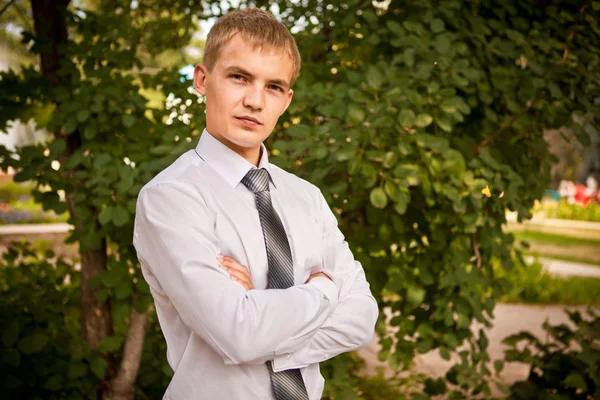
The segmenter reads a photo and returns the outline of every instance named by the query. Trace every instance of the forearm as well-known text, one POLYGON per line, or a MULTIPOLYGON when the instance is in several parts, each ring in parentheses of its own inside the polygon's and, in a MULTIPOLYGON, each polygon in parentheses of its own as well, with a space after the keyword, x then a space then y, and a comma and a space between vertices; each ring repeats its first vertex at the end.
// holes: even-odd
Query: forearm
POLYGON ((276 357, 273 364, 274 370, 278 371, 293 368, 299 368, 324 361, 345 352, 351 351, 369 344, 373 336, 375 323, 378 316, 378 307, 368 288, 366 281, 360 279, 354 284, 352 289, 338 305, 334 312, 300 350, 285 356, 276 357))

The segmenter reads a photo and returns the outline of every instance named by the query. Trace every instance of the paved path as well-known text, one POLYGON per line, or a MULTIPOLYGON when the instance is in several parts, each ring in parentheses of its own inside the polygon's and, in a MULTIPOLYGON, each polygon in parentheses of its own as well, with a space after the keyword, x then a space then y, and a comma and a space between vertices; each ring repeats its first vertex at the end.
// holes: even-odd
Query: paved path
MULTIPOLYGON (((489 342, 488 351, 491 361, 489 369, 493 370, 492 364, 494 360, 503 359, 506 346, 501 343, 504 338, 512 334, 525 330, 529 331, 541 340, 546 340, 546 333, 541 326, 547 321, 551 324, 571 324, 564 306, 547 306, 516 304, 498 304, 494 311, 493 326, 485 331, 489 342)), ((547 271, 554 275, 565 276, 600 277, 600 266, 596 266, 571 262, 543 258, 539 260, 547 271)), ((451 360, 447 361, 440 356, 437 350, 417 356, 413 372, 422 373, 431 377, 443 377, 448 369, 460 360, 456 354, 452 355, 451 360)), ((377 357, 380 347, 376 337, 370 345, 359 350, 359 354, 366 360, 365 372, 369 374, 375 374, 378 368, 383 368, 386 376, 392 376, 395 372, 384 362, 380 362, 377 357)), ((500 376, 501 382, 507 384, 527 378, 529 370, 527 365, 515 362, 506 364, 500 376)), ((481 324, 475 323, 472 328, 474 335, 478 334, 481 324)), ((503 394, 492 384, 493 396, 499 396, 503 394)), ((579 310, 584 314, 586 307, 568 307, 569 310, 579 310)), ((533 262, 534 257, 526 257, 526 262, 533 262)))
MULTIPOLYGON (((570 324, 568 317, 564 311, 565 307, 559 306, 544 306, 513 304, 498 304, 494 311, 493 327, 485 330, 489 343, 488 351, 491 361, 504 358, 504 351, 507 347, 501 343, 503 338, 526 329, 542 340, 546 340, 546 335, 541 325, 546 321, 552 324, 570 324)), ((451 366, 460 359, 457 355, 453 354, 451 360, 447 361, 441 358, 437 350, 416 357, 414 372, 423 373, 431 377, 442 377, 451 366)), ((386 363, 379 362, 377 355, 380 348, 376 338, 369 346, 359 350, 359 354, 367 361, 366 373, 375 374, 378 366, 383 368, 386 376, 392 376, 393 372, 386 363)), ((503 383, 510 383, 527 378, 528 366, 520 363, 507 363, 500 376, 503 383)), ((585 311, 585 307, 569 307, 570 310, 575 310, 585 311)), ((473 329, 474 333, 479 332, 480 324, 474 324, 473 329)), ((493 388, 493 394, 497 396, 501 394, 497 388, 493 388)))
MULTIPOLYGON (((551 274, 563 277, 574 276, 587 277, 600 278, 600 266, 567 261, 558 260, 549 258, 539 258, 538 261, 543 265, 544 269, 551 274)), ((524 260, 528 263, 532 263, 536 259, 532 256, 526 256, 524 260)))

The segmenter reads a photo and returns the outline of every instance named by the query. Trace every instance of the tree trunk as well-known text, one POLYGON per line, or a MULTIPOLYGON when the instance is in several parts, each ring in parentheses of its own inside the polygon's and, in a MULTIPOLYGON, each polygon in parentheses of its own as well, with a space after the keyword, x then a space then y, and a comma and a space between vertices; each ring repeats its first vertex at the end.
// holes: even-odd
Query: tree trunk
MULTIPOLYGON (((44 77, 53 85, 59 85, 61 78, 58 73, 63 57, 59 48, 67 43, 68 36, 64 10, 69 6, 70 0, 31 0, 35 31, 36 36, 45 43, 40 54, 41 60, 41 69, 44 77)), ((83 337, 92 349, 96 349, 104 337, 111 335, 112 329, 109 304, 105 303, 99 305, 96 298, 96 289, 89 288, 87 281, 106 269, 106 243, 103 239, 100 248, 80 252, 82 274, 81 314, 83 337)), ((75 132, 65 138, 67 142, 67 153, 63 156, 67 158, 81 146, 80 134, 75 132)), ((76 190, 72 193, 67 194, 67 202, 71 216, 76 221, 75 230, 81 233, 85 231, 84 226, 78 222, 73 200, 76 190)), ((59 138, 64 136, 60 130, 54 135, 59 138)), ((95 215, 95 210, 89 210, 95 215)), ((65 175, 64 179, 71 179, 65 175)))
POLYGON ((118 374, 111 380, 108 387, 103 393, 102 400, 133 400, 135 393, 135 382, 137 377, 141 359, 144 341, 145 332, 145 328, 147 320, 147 313, 138 313, 132 305, 130 315, 130 319, 126 341, 125 342, 123 356, 118 374))
MULTIPOLYGON (((80 248, 82 281, 80 307, 83 337, 92 350, 96 350, 105 337, 112 335, 111 311, 109 301, 99 304, 97 300, 97 289, 89 287, 88 281, 107 269, 107 240, 103 238, 98 247, 82 251, 80 248)), ((35 31, 36 36, 46 43, 40 55, 42 74, 52 86, 60 85, 61 79, 58 73, 63 55, 58 51, 68 40, 66 21, 64 12, 71 0, 31 0, 35 31)), ((135 384, 141 359, 147 318, 147 313, 139 314, 132 305, 128 332, 121 363, 118 374, 105 385, 102 395, 103 400, 134 400, 135 384)), ((70 214, 75 223, 76 234, 83 235, 87 230, 82 218, 77 215, 74 198, 83 182, 74 182, 74 191, 66 194, 66 200, 70 214)), ((68 148, 60 161, 65 163, 71 155, 81 147, 81 136, 78 131, 65 136, 61 129, 54 133, 56 138, 65 138, 68 148)), ((95 232, 100 229, 97 217, 97 210, 90 208, 89 212, 93 216, 95 232)), ((114 375, 113 360, 109 357, 107 375, 108 379, 114 375)), ((74 176, 64 174, 63 179, 72 181, 74 176)))

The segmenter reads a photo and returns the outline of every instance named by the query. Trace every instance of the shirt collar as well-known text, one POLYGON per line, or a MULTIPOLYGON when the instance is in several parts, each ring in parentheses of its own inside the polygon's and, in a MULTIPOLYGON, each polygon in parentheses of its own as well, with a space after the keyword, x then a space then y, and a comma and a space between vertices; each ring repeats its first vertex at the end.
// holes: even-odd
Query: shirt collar
MULTIPOLYGON (((215 170, 224 177, 227 182, 234 188, 240 183, 249 170, 257 168, 254 165, 235 152, 212 136, 205 128, 196 147, 196 153, 215 170)), ((265 168, 269 174, 271 183, 276 187, 273 177, 272 169, 269 162, 266 147, 261 142, 261 157, 258 168, 265 168)))

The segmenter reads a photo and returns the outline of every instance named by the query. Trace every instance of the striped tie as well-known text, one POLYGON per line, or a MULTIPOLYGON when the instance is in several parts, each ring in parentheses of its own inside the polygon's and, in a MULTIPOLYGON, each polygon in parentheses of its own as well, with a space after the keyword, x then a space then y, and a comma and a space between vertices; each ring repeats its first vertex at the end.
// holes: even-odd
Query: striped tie
MULTIPOLYGON (((265 168, 250 170, 241 181, 246 187, 255 193, 255 198, 266 247, 268 262, 268 287, 274 289, 285 289, 294 285, 294 276, 291 252, 285 230, 279 217, 273 208, 269 188, 269 175, 265 168)), ((299 369, 292 369, 274 373, 270 360, 267 364, 270 374, 275 400, 308 400, 308 396, 302 376, 299 369)))

